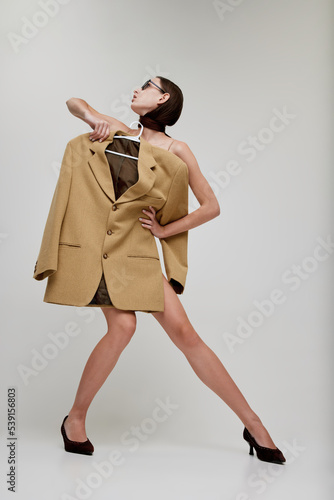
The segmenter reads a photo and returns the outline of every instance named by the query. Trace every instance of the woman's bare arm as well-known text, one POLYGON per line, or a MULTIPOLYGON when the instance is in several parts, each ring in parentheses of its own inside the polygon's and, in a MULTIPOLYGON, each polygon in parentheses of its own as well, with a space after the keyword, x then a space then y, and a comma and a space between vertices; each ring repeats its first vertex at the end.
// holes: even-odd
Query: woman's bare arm
POLYGON ((121 130, 128 131, 129 129, 124 123, 112 117, 100 113, 93 108, 85 101, 79 98, 71 98, 65 102, 69 110, 73 115, 84 121, 93 128, 93 132, 89 136, 92 141, 99 139, 100 143, 109 136, 111 130, 121 130))
POLYGON ((202 173, 194 155, 186 143, 179 141, 175 141, 173 151, 179 157, 187 164, 189 173, 189 184, 196 198, 201 206, 197 209, 183 217, 164 226, 164 238, 183 232, 196 227, 220 215, 220 206, 216 197, 210 185, 202 173))

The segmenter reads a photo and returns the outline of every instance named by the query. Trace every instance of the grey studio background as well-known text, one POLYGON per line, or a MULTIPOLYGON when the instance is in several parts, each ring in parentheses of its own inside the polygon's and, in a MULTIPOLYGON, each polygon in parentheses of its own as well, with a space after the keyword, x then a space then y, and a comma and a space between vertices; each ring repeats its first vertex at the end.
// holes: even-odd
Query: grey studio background
MULTIPOLYGON (((333 466, 330 445, 333 441, 332 363, 333 239, 332 111, 333 5, 329 0, 177 1, 94 1, 85 0, 15 1, 3 0, 1 19, 2 95, 1 146, 1 223, 0 227, 1 277, 1 498, 10 498, 4 474, 8 473, 7 422, 7 389, 15 386, 17 398, 17 499, 115 498, 236 500, 329 497, 333 466), (106 332, 106 322, 100 308, 80 308, 43 303, 46 281, 36 282, 32 276, 64 149, 68 140, 92 129, 69 113, 65 103, 70 97, 81 97, 95 109, 129 124, 138 118, 129 108, 133 89, 158 74, 177 82, 185 94, 184 108, 179 122, 166 133, 189 144, 220 203, 221 213, 216 219, 189 231, 189 270, 184 294, 179 297, 195 329, 220 358, 254 410, 258 413, 278 447, 284 450, 288 463, 280 470, 249 456, 241 421, 200 379, 152 315, 137 312, 138 329, 89 409, 85 430, 97 449, 92 458, 65 453, 60 432, 61 421, 71 407, 84 365, 94 346, 106 332), (101 463, 112 450, 120 450, 125 461, 100 482, 92 462, 101 463), (165 421, 149 427, 154 407, 169 399, 176 406, 165 421), (136 425, 148 429, 133 452, 119 438, 136 425), (65 340, 61 348, 54 340, 61 331, 65 340), (91 487, 79 491, 79 479, 91 487)), ((189 212, 199 206, 190 189, 189 212)))

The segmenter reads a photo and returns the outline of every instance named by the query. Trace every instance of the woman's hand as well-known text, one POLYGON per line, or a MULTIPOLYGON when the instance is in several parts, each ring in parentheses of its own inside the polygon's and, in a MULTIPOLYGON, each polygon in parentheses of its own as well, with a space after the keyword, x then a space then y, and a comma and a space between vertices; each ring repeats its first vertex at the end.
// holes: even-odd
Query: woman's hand
POLYGON ((149 219, 139 218, 139 220, 142 224, 143 227, 146 228, 150 229, 152 234, 158 238, 160 239, 164 238, 165 231, 164 226, 161 226, 157 220, 155 216, 155 210, 153 207, 149 206, 149 210, 142 209, 143 213, 149 217, 149 219))
POLYGON ((99 143, 106 139, 109 136, 110 132, 110 125, 106 120, 97 118, 95 119, 94 130, 90 133, 89 138, 89 139, 93 141, 99 139, 99 143))
POLYGON ((107 139, 110 134, 110 126, 112 129, 127 130, 127 126, 125 124, 114 118, 100 113, 93 108, 85 101, 79 98, 71 98, 66 101, 69 111, 75 116, 79 118, 89 125, 93 129, 88 138, 93 141, 98 140, 101 142, 106 139, 107 139))

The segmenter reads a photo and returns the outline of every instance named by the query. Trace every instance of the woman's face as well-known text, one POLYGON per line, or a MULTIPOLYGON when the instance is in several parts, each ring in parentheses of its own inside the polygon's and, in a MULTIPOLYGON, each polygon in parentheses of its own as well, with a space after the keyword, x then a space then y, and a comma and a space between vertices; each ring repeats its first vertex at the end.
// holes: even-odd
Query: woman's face
MULTIPOLYGON (((133 98, 131 102, 131 109, 136 113, 142 116, 151 111, 157 108, 157 107, 168 99, 170 95, 167 93, 163 93, 154 85, 150 82, 144 90, 141 87, 135 88, 133 98)), ((155 83, 160 87, 162 87, 161 83, 159 78, 155 77, 150 80, 155 83)))

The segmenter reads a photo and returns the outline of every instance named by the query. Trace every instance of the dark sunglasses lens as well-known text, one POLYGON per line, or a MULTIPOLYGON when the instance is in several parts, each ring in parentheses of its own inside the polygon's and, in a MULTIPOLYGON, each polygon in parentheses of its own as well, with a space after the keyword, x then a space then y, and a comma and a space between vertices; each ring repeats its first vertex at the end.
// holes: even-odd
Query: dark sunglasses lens
POLYGON ((146 89, 147 88, 149 84, 149 80, 147 81, 143 84, 141 88, 142 88, 142 90, 146 89))

